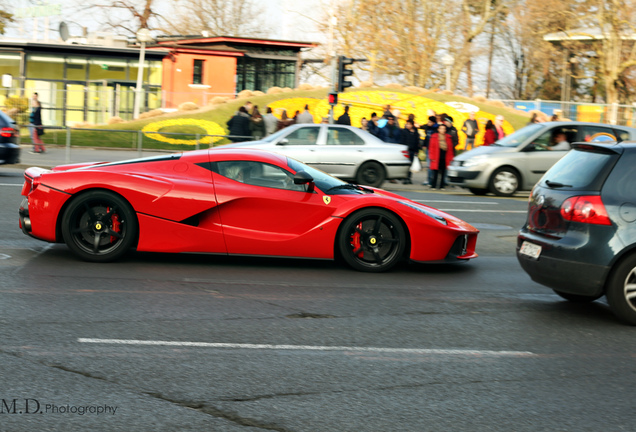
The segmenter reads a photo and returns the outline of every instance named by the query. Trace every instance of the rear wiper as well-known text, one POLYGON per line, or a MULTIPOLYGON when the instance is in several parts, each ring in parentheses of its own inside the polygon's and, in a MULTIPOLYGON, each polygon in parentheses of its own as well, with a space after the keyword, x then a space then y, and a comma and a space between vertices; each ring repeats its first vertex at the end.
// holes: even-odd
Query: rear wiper
POLYGON ((552 188, 571 187, 572 187, 572 185, 568 185, 557 182, 553 182, 549 180, 546 180, 545 182, 548 187, 552 188))
POLYGON ((346 183, 348 184, 344 184, 332 187, 326 191, 328 192, 334 190, 344 189, 359 190, 374 193, 374 191, 372 190, 356 184, 350 184, 346 183))

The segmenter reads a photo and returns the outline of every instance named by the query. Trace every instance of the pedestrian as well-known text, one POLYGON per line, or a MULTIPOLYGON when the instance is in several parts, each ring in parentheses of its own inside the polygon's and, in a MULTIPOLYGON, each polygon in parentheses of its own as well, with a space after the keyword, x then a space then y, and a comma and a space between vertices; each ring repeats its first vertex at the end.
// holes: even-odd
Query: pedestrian
POLYGON ((363 117, 361 120, 361 124, 360 129, 367 132, 369 131, 369 127, 368 126, 369 122, 366 117, 363 117))
POLYGON ((526 126, 531 125, 537 123, 541 123, 541 118, 540 120, 539 115, 537 112, 533 112, 530 120, 526 125, 526 126))
POLYGON ((394 116, 391 110, 391 106, 392 105, 388 104, 384 107, 383 119, 384 118, 388 120, 390 117, 394 117, 394 116))
POLYGON ((300 114, 300 112, 301 111, 297 110, 296 111, 293 117, 292 117, 294 125, 296 122, 297 124, 297 120, 300 114))
POLYGON ((433 173, 430 167, 429 145, 430 141, 430 137, 435 133, 437 133, 438 126, 437 119, 436 115, 429 116, 427 124, 420 128, 424 130, 425 134, 423 145, 426 149, 427 165, 427 181, 423 182, 422 185, 428 185, 432 184, 433 173))
POLYGON ((288 117, 287 112, 286 110, 283 110, 281 115, 281 119, 278 121, 277 126, 277 130, 281 130, 289 126, 294 123, 293 119, 288 117))
POLYGON ((379 137, 379 133, 380 129, 378 125, 378 121, 379 119, 378 114, 374 112, 371 114, 371 118, 367 124, 367 131, 371 134, 376 137, 379 137))
POLYGON ((252 134, 253 139, 258 140, 262 139, 265 134, 265 126, 263 118, 258 109, 258 106, 255 105, 252 111, 250 121, 250 127, 252 134))
POLYGON ((304 107, 304 111, 297 116, 296 120, 296 124, 313 124, 314 120, 313 116, 309 111, 309 106, 306 104, 304 107))
MULTIPOLYGON (((418 154, 421 147, 421 141, 419 133, 417 129, 413 120, 406 120, 405 128, 401 130, 401 143, 407 146, 409 154, 409 159, 412 164, 415 157, 418 157, 418 154)), ((407 177, 404 181, 404 184, 412 184, 411 177, 413 173, 409 169, 407 177)))
POLYGON ((249 140, 252 134, 250 126, 250 117, 245 106, 241 106, 236 114, 230 118, 227 123, 229 130, 230 140, 233 142, 241 142, 249 140))
POLYGON ((351 120, 349 114, 349 108, 350 108, 347 104, 344 108, 344 113, 338 118, 336 123, 342 125, 351 125, 351 120))
POLYGON ((497 140, 503 139, 506 135, 503 128, 504 119, 503 115, 497 115, 495 119, 495 126, 496 130, 497 140))
POLYGON ((470 150, 474 148, 475 137, 479 131, 478 123, 475 119, 475 113, 471 111, 469 114, 469 118, 465 120, 461 129, 464 134, 466 135, 466 139, 465 146, 464 150, 470 150))
POLYGON ((379 130, 379 138, 385 142, 390 143, 401 143, 401 132, 400 128, 396 126, 395 122, 395 118, 396 117, 392 116, 387 119, 387 124, 379 130))
POLYGON ((271 107, 267 107, 266 115, 263 118, 263 120, 265 128, 265 136, 271 135, 273 133, 277 130, 278 119, 273 115, 273 112, 271 107))
POLYGON ((453 145, 453 149, 457 148, 457 147, 459 143, 458 132, 456 128, 454 127, 453 122, 453 118, 447 115, 446 114, 444 120, 444 124, 446 127, 446 133, 451 136, 452 143, 453 145))
POLYGON ((39 102, 38 93, 33 93, 32 98, 32 110, 29 116, 29 130, 33 146, 31 153, 45 153, 46 150, 43 142, 40 137, 44 134, 44 129, 42 128, 41 107, 41 103, 39 102))
POLYGON ((491 120, 488 120, 485 126, 484 144, 482 145, 486 146, 490 146, 491 145, 497 140, 496 135, 496 130, 495 126, 491 120))
POLYGON ((431 161, 430 168, 433 172, 433 176, 431 186, 432 190, 438 188, 438 178, 439 180, 439 189, 444 190, 446 185, 445 180, 447 166, 449 165, 454 156, 454 149, 451 135, 447 133, 446 125, 440 124, 436 133, 431 136, 429 147, 429 153, 431 161))

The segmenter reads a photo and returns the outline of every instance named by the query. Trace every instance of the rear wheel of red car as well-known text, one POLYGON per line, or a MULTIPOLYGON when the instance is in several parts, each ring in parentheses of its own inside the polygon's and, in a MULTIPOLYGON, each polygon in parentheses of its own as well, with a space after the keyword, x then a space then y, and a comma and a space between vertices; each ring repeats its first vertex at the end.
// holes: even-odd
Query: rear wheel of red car
POLYGON ((73 200, 64 213, 62 221, 62 232, 65 243, 75 254, 86 261, 99 262, 106 262, 116 260, 129 250, 135 242, 138 234, 138 223, 132 207, 121 197, 111 192, 105 191, 91 191, 82 194, 73 200))
POLYGON ((595 296, 590 296, 574 294, 567 293, 556 290, 553 290, 556 294, 565 299, 569 301, 581 303, 591 302, 596 300, 601 297, 601 295, 595 296))
POLYGON ((384 168, 380 163, 372 161, 368 161, 363 164, 359 169, 356 176, 356 182, 359 184, 366 185, 374 187, 380 187, 384 182, 386 177, 384 168))
POLYGON ((620 263, 612 272, 608 280, 606 295, 609 305, 614 314, 622 321, 631 325, 636 325, 636 254, 630 256, 620 263))
POLYGON ((344 260, 353 268, 360 271, 373 272, 381 272, 389 270, 402 258, 406 243, 405 231, 397 217, 386 211, 379 209, 368 209, 357 212, 345 220, 338 240, 340 251, 344 260))

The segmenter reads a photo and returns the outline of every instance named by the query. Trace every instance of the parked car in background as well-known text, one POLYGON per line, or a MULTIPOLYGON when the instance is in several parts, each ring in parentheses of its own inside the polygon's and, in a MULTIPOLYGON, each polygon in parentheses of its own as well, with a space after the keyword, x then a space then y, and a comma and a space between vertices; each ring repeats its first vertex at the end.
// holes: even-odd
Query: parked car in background
POLYGON ((573 146, 574 150, 568 153, 547 172, 533 190, 529 200, 527 220, 518 237, 517 246, 517 256, 521 265, 534 281, 552 288, 559 296, 571 301, 591 302, 605 294, 612 311, 623 321, 636 326, 636 169, 636 143, 624 143, 611 146, 579 143, 573 146))
POLYGON ((347 181, 378 187, 386 180, 407 178, 410 164, 407 146, 399 144, 387 144, 367 132, 352 126, 324 124, 299 124, 285 128, 261 140, 226 145, 218 148, 254 148, 277 152, 296 159, 310 166, 347 181))
POLYGON ((0 112, 0 164, 15 164, 20 162, 20 148, 17 143, 18 139, 18 127, 13 119, 1 111, 0 112))
POLYGON ((449 184, 468 188, 474 194, 481 195, 491 192, 500 196, 510 196, 520 190, 530 190, 548 170, 553 165, 566 154, 569 150, 551 150, 559 134, 564 134, 567 142, 603 142, 610 144, 627 140, 636 140, 636 128, 595 123, 575 122, 553 122, 532 124, 521 129, 489 146, 482 146, 456 156, 451 163, 447 172, 449 184))

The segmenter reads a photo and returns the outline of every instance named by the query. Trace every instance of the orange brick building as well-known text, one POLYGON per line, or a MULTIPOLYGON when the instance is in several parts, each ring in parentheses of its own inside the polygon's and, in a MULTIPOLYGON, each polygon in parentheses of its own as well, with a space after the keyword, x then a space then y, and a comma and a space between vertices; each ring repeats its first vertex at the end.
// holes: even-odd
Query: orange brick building
POLYGON ((204 106, 213 96, 226 96, 231 97, 243 90, 259 90, 265 92, 271 87, 297 87, 301 62, 301 50, 316 47, 315 43, 221 36, 210 37, 196 36, 168 36, 159 38, 156 44, 148 49, 168 50, 168 54, 164 57, 162 67, 162 86, 164 107, 173 108, 184 102, 193 102, 204 106))

